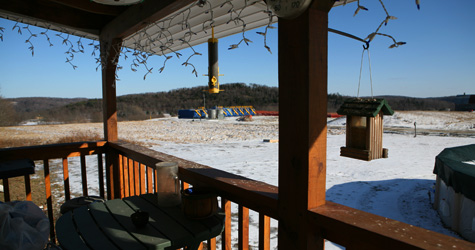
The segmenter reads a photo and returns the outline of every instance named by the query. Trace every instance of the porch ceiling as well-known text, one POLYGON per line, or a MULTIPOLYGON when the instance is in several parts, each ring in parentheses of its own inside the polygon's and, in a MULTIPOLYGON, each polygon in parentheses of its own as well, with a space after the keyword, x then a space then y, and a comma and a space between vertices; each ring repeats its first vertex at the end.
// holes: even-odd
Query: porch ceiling
MULTIPOLYGON (((206 42, 211 36, 211 26, 214 26, 215 38, 220 38, 243 32, 243 23, 246 31, 277 22, 277 16, 270 17, 265 2, 261 0, 208 0, 201 8, 196 0, 162 0, 158 1, 146 0, 138 4, 127 6, 105 5, 96 3, 90 0, 0 0, 0 17, 3 18, 95 40, 104 35, 109 38, 123 38, 125 47, 160 55, 206 42)), ((341 0, 335 2, 335 7, 355 0, 341 0)))

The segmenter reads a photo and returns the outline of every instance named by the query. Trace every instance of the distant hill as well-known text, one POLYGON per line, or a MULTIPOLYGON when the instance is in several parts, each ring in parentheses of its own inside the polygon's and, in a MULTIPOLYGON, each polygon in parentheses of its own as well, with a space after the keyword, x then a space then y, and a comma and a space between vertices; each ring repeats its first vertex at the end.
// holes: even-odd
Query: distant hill
POLYGON ((59 98, 37 97, 31 97, 27 98, 17 98, 5 99, 10 100, 15 107, 16 112, 23 113, 34 113, 38 111, 52 109, 66 105, 71 103, 75 103, 88 100, 85 98, 59 98))
MULTIPOLYGON (((124 95, 117 98, 118 120, 138 120, 159 117, 166 113, 176 116, 178 109, 190 109, 204 106, 208 108, 216 106, 253 106, 258 110, 278 111, 278 88, 254 84, 235 83, 233 84, 223 84, 219 87, 225 90, 218 94, 211 94, 204 92, 206 86, 176 89, 164 92, 124 95)), ((5 99, 12 103, 18 116, 23 120, 32 119, 40 116, 47 121, 74 122, 102 122, 102 100, 79 98, 72 99, 62 98, 36 98, 19 98, 5 99)), ((394 110, 454 110, 455 104, 460 99, 456 96, 429 98, 418 98, 399 96, 378 96, 377 98, 385 98, 394 110)), ((345 96, 338 94, 328 94, 328 112, 335 112, 349 96, 345 96)))
POLYGON ((118 97, 118 103, 125 103, 139 107, 143 110, 155 114, 167 113, 176 114, 178 109, 189 109, 206 106, 207 108, 217 106, 240 106, 249 105, 253 106, 257 109, 274 110, 278 110, 278 88, 253 84, 247 85, 243 83, 237 83, 233 84, 223 84, 219 87, 224 90, 218 94, 210 94, 203 91, 207 89, 206 87, 182 88, 165 92, 127 95, 118 97))
POLYGON ((20 121, 37 118, 44 115, 45 111, 57 109, 69 104, 88 100, 85 98, 60 98, 38 97, 29 97, 27 98, 13 98, 5 99, 5 101, 9 101, 12 108, 14 108, 15 120, 20 121))
POLYGON ((382 98, 386 99, 393 110, 398 110, 402 111, 411 110, 455 110, 455 105, 454 101, 457 100, 456 97, 443 97, 419 98, 399 96, 379 96, 375 98, 382 98))

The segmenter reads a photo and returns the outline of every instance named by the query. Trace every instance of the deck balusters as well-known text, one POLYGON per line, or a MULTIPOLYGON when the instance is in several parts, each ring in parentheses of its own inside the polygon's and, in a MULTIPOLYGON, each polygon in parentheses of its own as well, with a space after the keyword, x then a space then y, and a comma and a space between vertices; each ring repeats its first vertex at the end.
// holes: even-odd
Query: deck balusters
POLYGON ((31 185, 30 180, 30 176, 28 175, 26 175, 24 176, 25 186, 26 200, 28 201, 32 201, 31 185))
POLYGON ((129 195, 131 196, 135 195, 135 186, 134 171, 134 167, 133 160, 129 158, 127 158, 128 171, 129 187, 129 195))
POLYGON ((221 197, 221 207, 225 213, 225 227, 224 232, 223 232, 221 237, 222 243, 222 250, 231 250, 231 202, 225 198, 221 197))
POLYGON ((100 197, 105 198, 105 194, 104 175, 104 171, 103 160, 103 156, 102 154, 98 154, 97 156, 98 164, 98 177, 99 189, 99 193, 100 197))
POLYGON ((9 180, 8 178, 4 178, 3 181, 4 196, 4 200, 5 202, 9 202, 11 200, 10 197, 9 184, 9 180))
POLYGON ((154 169, 144 166, 146 167, 147 177, 147 192, 152 193, 154 192, 154 187, 153 183, 154 177, 154 169))
POLYGON ((123 197, 127 197, 130 196, 129 179, 129 175, 130 175, 129 171, 128 162, 127 158, 124 156, 119 157, 122 159, 121 164, 122 168, 120 169, 123 169, 121 174, 123 177, 123 183, 122 187, 124 191, 123 197))
POLYGON ((83 196, 88 196, 88 192, 87 177, 86 162, 85 155, 81 153, 80 157, 81 167, 81 174, 82 184, 83 196))
POLYGON ((249 209, 241 205, 239 205, 238 218, 239 223, 238 234, 238 249, 241 250, 245 250, 249 249, 249 209))
POLYGON ((139 180, 140 188, 140 194, 145 194, 146 192, 146 187, 147 183, 146 182, 147 178, 146 177, 146 173, 145 169, 147 168, 146 166, 137 162, 139 170, 140 176, 140 182, 139 180))
POLYGON ((64 185, 65 201, 71 200, 70 199, 70 188, 69 175, 68 162, 68 158, 64 157, 62 160, 63 172, 63 181, 64 185))
POLYGON ((259 213, 259 250, 269 250, 270 248, 270 217, 263 215, 265 214, 259 213))
POLYGON ((47 207, 48 216, 50 223, 50 238, 52 242, 55 242, 55 232, 53 210, 53 202, 51 190, 51 182, 49 164, 49 160, 44 158, 43 163, 44 170, 45 184, 45 191, 46 195, 47 207))

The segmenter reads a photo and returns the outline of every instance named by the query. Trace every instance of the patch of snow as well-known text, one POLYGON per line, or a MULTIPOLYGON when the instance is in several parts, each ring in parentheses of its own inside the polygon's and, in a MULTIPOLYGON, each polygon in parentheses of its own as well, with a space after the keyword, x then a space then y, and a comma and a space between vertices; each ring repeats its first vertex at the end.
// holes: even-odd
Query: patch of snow
POLYGON ((39 125, 39 122, 37 121, 24 121, 26 122, 22 122, 20 125, 26 126, 30 126, 39 125))

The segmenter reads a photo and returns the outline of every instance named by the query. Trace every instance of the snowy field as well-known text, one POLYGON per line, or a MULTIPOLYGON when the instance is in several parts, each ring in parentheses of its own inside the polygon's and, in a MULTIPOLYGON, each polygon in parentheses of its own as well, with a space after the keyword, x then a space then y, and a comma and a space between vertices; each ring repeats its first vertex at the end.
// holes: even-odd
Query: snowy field
MULTIPOLYGON (((374 160, 370 162, 362 161, 339 156, 341 146, 345 145, 345 134, 328 134, 327 165, 327 199, 351 207, 456 237, 458 236, 443 226, 436 211, 431 208, 429 193, 435 184, 435 177, 432 173, 435 161, 435 156, 445 148, 475 143, 475 134, 470 138, 431 136, 415 136, 411 134, 384 134, 384 147, 389 149, 389 158, 374 160)), ((153 149, 182 158, 274 185, 278 185, 278 143, 264 143, 260 137, 253 140, 235 142, 177 144, 173 143, 164 143, 159 146, 154 146, 153 149)), ((253 227, 250 231, 250 246, 258 248, 258 227, 253 227)), ((277 222, 273 221, 271 225, 273 234, 270 241, 274 249, 277 245, 277 222)), ((328 242, 325 249, 338 249, 340 248, 328 242)), ((254 213, 251 223, 258 223, 258 216, 254 213)), ((237 229, 237 221, 233 221, 233 227, 237 229)), ((233 207, 235 212, 238 207, 233 207)))
MULTIPOLYGON (((435 176, 433 170, 436 156, 445 148, 475 143, 475 113, 447 112, 396 112, 393 117, 385 117, 385 127, 392 133, 384 133, 383 146, 389 149, 389 158, 374 160, 370 162, 362 161, 339 156, 341 146, 345 144, 344 124, 345 118, 329 121, 327 157, 327 199, 344 205, 452 236, 460 237, 444 227, 436 211, 431 208, 432 191, 435 184, 435 176), (426 135, 421 134, 414 137, 414 121, 419 129, 424 130, 426 135), (457 136, 448 136, 454 131, 463 132, 457 136)), ((223 121, 211 120, 180 120, 174 117, 137 122, 124 122, 119 124, 119 133, 125 139, 140 141, 152 149, 232 173, 268 183, 274 185, 278 185, 278 143, 265 143, 262 139, 278 139, 278 117, 254 117, 253 122, 239 122, 234 118, 228 118, 223 121)), ((257 214, 251 211, 250 226, 250 247, 258 247, 257 214)), ((277 221, 271 221, 271 249, 277 248, 277 221)), ((76 163, 72 160, 70 176, 73 184, 75 178, 80 181, 80 170, 72 167, 76 163)), ((339 249, 341 248, 328 242, 325 249, 339 249)), ((94 171, 88 171, 88 180, 95 180, 94 171)), ((96 157, 88 158, 88 164, 95 165, 96 157)), ((237 229, 237 218, 233 218, 232 230, 237 229)), ((73 185, 74 190, 81 192, 80 185, 73 185)), ((232 206, 233 213, 237 212, 237 206, 232 206)), ((57 126, 53 133, 61 133, 57 126)))

